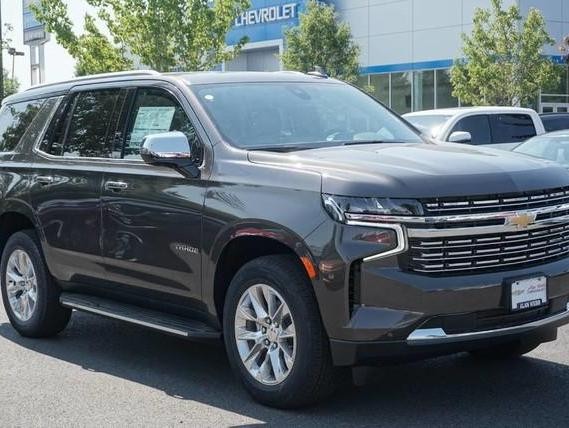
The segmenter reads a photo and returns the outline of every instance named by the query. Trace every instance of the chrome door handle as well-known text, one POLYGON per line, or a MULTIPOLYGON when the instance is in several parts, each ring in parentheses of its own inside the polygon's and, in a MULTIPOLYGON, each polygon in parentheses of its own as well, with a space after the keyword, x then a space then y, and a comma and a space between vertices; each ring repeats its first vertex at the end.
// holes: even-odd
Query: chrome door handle
POLYGON ((107 190, 118 191, 122 191, 128 189, 129 186, 128 183, 120 181, 107 181, 104 186, 106 191, 107 190))
POLYGON ((35 181, 42 185, 47 185, 52 184, 55 180, 53 176, 36 176, 35 181))

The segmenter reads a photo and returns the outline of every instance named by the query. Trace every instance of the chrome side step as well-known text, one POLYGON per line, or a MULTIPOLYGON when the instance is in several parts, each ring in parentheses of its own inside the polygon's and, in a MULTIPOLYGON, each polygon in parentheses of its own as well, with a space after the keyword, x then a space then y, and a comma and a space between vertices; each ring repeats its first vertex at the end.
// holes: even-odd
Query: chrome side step
POLYGON ((548 326, 554 327, 569 322, 569 302, 565 311, 554 315, 531 322, 514 326, 507 327, 490 330, 460 333, 452 334, 448 334, 441 328, 416 329, 407 337, 406 341, 408 345, 433 345, 446 343, 461 342, 472 340, 483 339, 527 332, 537 328, 548 326))
POLYGON ((93 296, 73 293, 62 293, 60 297, 60 302, 62 306, 73 309, 103 316, 171 334, 187 338, 206 339, 216 339, 220 337, 221 333, 202 322, 135 306, 121 303, 106 299, 93 296))

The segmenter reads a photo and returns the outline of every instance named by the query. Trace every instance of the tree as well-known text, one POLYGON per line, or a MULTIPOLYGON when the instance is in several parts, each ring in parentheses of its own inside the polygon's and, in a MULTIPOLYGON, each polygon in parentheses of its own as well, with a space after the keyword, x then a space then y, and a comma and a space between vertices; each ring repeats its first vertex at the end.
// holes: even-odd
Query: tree
POLYGON ((18 80, 14 78, 14 79, 11 78, 7 70, 5 68, 3 71, 4 98, 18 92, 20 84, 18 80))
MULTIPOLYGON (((3 96, 6 97, 18 92, 20 84, 16 78, 12 79, 7 69, 3 69, 2 72, 3 92, 3 96)), ((5 50, 9 49, 12 42, 10 35, 13 30, 13 26, 9 23, 4 23, 2 38, 2 43, 0 46, 0 54, 5 50)))
POLYGON ((358 45, 353 41, 349 24, 339 22, 333 6, 327 5, 314 0, 309 0, 305 11, 300 17, 300 26, 289 28, 285 31, 286 52, 281 56, 286 69, 304 72, 312 71, 317 67, 322 67, 330 76, 354 83, 359 75, 359 65, 358 61, 360 50, 358 45))
POLYGON ((127 70, 132 68, 132 61, 125 56, 125 49, 116 46, 104 35, 98 29, 92 16, 86 14, 84 20, 84 33, 79 36, 73 32, 73 23, 68 16, 67 5, 61 0, 42 0, 36 5, 31 5, 36 18, 46 25, 47 31, 54 33, 59 44, 63 46, 76 61, 76 75, 84 75, 127 70))
POLYGON ((85 23, 85 34, 77 37, 72 30, 72 24, 68 16, 67 9, 62 0, 40 0, 40 5, 33 10, 39 21, 46 24, 48 31, 55 33, 57 40, 78 60, 78 73, 87 73, 124 70, 132 67, 132 57, 138 57, 143 64, 159 71, 171 71, 175 69, 198 71, 210 69, 221 62, 231 60, 248 40, 244 37, 231 50, 225 45, 225 37, 233 24, 235 17, 249 6, 249 0, 216 0, 213 4, 208 0, 86 0, 88 4, 96 8, 98 19, 106 26, 111 38, 107 37, 97 28, 94 17, 86 16, 85 23))
POLYGON ((492 0, 490 9, 477 9, 474 16, 474 27, 470 35, 462 34, 464 58, 456 61, 451 71, 451 80, 453 87, 453 95, 460 98, 463 102, 475 105, 529 105, 536 101, 541 87, 557 78, 553 62, 543 55, 543 47, 555 43, 547 32, 545 20, 539 11, 531 8, 525 20, 521 17, 519 6, 513 5, 505 11, 502 6, 502 0, 492 0))

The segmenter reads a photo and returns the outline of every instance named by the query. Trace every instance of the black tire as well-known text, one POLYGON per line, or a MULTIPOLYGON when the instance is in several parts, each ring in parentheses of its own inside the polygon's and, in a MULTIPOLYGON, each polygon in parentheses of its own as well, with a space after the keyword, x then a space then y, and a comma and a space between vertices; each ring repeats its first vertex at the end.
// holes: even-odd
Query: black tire
POLYGON ((541 343, 516 341, 508 342, 481 349, 470 351, 470 355, 475 358, 487 360, 502 360, 518 358, 530 352, 539 347, 541 343))
POLYGON ((253 398, 264 405, 280 408, 295 408, 309 405, 324 399, 333 393, 336 386, 347 379, 347 370, 334 367, 332 363, 328 339, 322 324, 316 300, 310 282, 302 269, 293 257, 280 255, 262 257, 249 262, 240 269, 233 279, 226 295, 223 320, 225 345, 231 366, 253 398), (256 284, 266 284, 278 292, 285 300, 295 321, 297 342, 296 357, 288 375, 282 382, 276 385, 267 385, 255 379, 249 372, 243 363, 238 351, 235 336, 235 315, 240 298, 249 287, 256 284))
POLYGON ((34 231, 26 230, 14 233, 8 240, 2 255, 0 266, 0 278, 2 297, 5 310, 12 325, 21 336, 37 338, 54 336, 63 330, 69 322, 72 310, 61 306, 59 302, 60 290, 54 283, 47 269, 39 241, 34 231), (9 302, 7 290, 6 277, 7 266, 10 255, 17 250, 22 250, 27 254, 33 266, 37 281, 37 298, 36 305, 29 320, 23 321, 16 316, 9 302))

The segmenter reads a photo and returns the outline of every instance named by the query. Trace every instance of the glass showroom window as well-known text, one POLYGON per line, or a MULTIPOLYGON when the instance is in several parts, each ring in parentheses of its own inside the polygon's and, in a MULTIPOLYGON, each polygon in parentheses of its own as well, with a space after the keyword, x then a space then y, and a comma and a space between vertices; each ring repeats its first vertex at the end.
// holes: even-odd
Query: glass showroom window
POLYGON ((413 72, 405 72, 403 73, 393 73, 391 76, 392 93, 391 100, 391 108, 401 115, 412 111, 412 80, 413 72))
POLYGON ((417 71, 413 73, 413 111, 429 110, 435 108, 435 103, 434 70, 429 70, 427 71, 417 71))
POLYGON ((370 84, 374 89, 374 96, 385 104, 389 106, 390 100, 389 91, 390 93, 390 77, 389 72, 385 74, 371 75, 370 78, 370 84))
POLYGON ((459 103, 458 99, 452 96, 452 86, 450 80, 450 72, 449 68, 444 70, 436 70, 436 108, 443 108, 458 107, 459 103))

